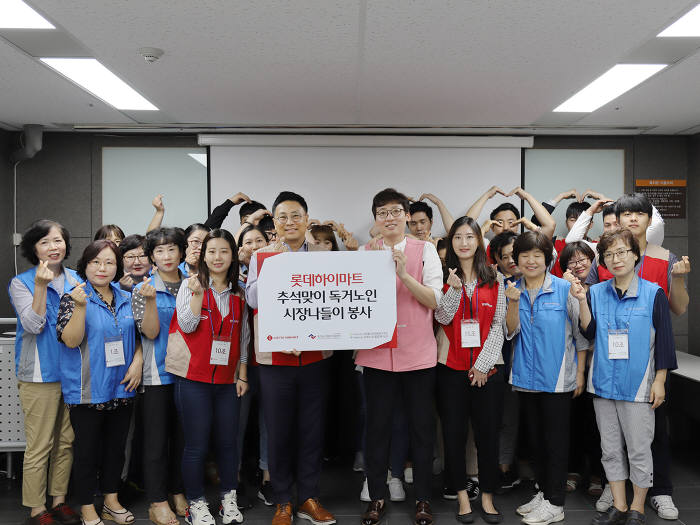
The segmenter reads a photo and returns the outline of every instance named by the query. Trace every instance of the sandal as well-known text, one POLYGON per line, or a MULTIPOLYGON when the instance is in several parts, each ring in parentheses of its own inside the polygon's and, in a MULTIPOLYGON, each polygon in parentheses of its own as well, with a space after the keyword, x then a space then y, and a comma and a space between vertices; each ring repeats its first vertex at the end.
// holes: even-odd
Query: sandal
POLYGON ((175 515, 169 507, 155 506, 150 506, 148 513, 150 521, 157 525, 179 525, 179 521, 175 515))
POLYGON ((575 492, 578 486, 578 483, 580 479, 580 475, 576 473, 569 473, 567 478, 566 485, 566 492, 568 493, 575 492))
POLYGON ((120 525, 127 525, 133 523, 135 518, 133 514, 129 511, 127 509, 115 510, 110 509, 108 506, 103 504, 102 512, 101 516, 103 520, 107 520, 112 521, 120 525))
POLYGON ((184 517, 187 509, 189 505, 186 498, 181 494, 173 495, 173 505, 175 509, 175 513, 179 516, 184 517))

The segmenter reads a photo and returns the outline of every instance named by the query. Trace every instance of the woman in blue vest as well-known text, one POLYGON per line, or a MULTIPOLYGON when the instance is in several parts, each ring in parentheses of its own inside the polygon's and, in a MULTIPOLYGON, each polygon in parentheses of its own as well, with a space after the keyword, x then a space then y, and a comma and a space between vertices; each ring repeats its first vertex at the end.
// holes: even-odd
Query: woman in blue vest
POLYGON ((585 352, 591 345, 578 331, 579 302, 570 295, 570 283, 547 272, 552 260, 552 241, 542 233, 526 232, 517 238, 513 246, 513 256, 523 276, 517 281, 509 283, 506 292, 508 303, 506 315, 507 339, 513 338, 513 352, 510 382, 519 395, 529 430, 530 443, 535 451, 535 469, 539 492, 528 502, 516 508, 526 524, 547 524, 563 520, 568 457, 570 408, 572 396, 578 396, 584 389, 585 352))
POLYGON ((186 244, 185 260, 179 264, 179 268, 185 277, 197 272, 197 268, 199 261, 203 240, 210 230, 205 224, 199 223, 193 223, 185 229, 184 233, 186 244))
POLYGON ((146 495, 150 504, 149 519, 158 525, 175 525, 178 521, 168 502, 168 494, 172 494, 176 512, 184 516, 187 505, 182 478, 181 461, 184 444, 182 430, 174 403, 173 376, 165 370, 165 358, 170 324, 176 308, 176 299, 183 277, 177 266, 184 260, 186 244, 182 230, 171 228, 157 228, 146 235, 143 250, 155 269, 145 282, 137 284, 131 299, 134 319, 142 337, 143 357, 144 361, 142 382, 144 386, 142 401, 143 427, 143 470, 146 495))
POLYGON ((17 316, 15 358, 19 395, 24 415, 26 446, 24 457, 22 495, 23 505, 30 508, 29 525, 45 524, 48 520, 70 525, 79 524, 79 517, 65 502, 71 470, 73 433, 68 413, 61 396, 59 363, 58 359, 63 345, 55 339, 55 327, 60 298, 80 282, 76 272, 63 266, 64 258, 70 254, 70 233, 61 225, 53 221, 43 219, 33 223, 23 236, 20 247, 23 256, 34 266, 10 280, 9 295, 17 316), (50 512, 46 506, 47 486, 52 502, 50 512))
POLYGON ((97 240, 88 245, 77 264, 77 273, 85 281, 63 296, 60 303, 56 328, 57 338, 65 344, 60 359, 60 375, 63 397, 70 411, 70 418, 75 433, 74 450, 74 497, 80 506, 84 525, 95 525, 101 522, 93 503, 94 495, 98 488, 98 470, 99 474, 99 489, 104 496, 101 518, 123 525, 134 521, 134 515, 122 506, 117 497, 135 391, 140 382, 143 364, 140 339, 138 340, 131 307, 131 294, 120 289, 112 282, 122 276, 122 260, 118 247, 110 240, 97 240))
POLYGON ((594 404, 597 422, 601 437, 602 461, 612 492, 613 504, 607 511, 596 516, 592 522, 597 525, 628 524, 640 525, 645 522, 644 505, 648 489, 653 485, 653 463, 651 447, 655 431, 655 409, 664 403, 667 371, 677 368, 669 302, 663 289, 656 284, 638 277, 634 267, 641 256, 638 241, 630 230, 622 229, 603 234, 597 246, 599 264, 613 274, 613 279, 591 286, 587 294, 581 283, 574 282, 572 290, 580 305, 580 325, 585 336, 596 340, 588 383, 588 391, 595 395, 594 404), (627 507, 625 483, 628 478, 632 481, 634 497, 631 505, 627 507))

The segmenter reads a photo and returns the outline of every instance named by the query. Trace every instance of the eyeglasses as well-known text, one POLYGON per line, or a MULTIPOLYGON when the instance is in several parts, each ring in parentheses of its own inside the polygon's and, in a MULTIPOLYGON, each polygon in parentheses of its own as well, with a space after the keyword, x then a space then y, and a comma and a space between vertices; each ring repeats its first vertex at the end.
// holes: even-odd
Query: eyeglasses
POLYGON ((197 239, 187 240, 188 245, 194 247, 201 247, 203 244, 204 243, 200 240, 197 239))
POLYGON ((106 268, 111 268, 117 265, 116 264, 116 263, 112 261, 104 261, 92 260, 87 264, 96 269, 100 267, 100 266, 104 266, 106 268))
POLYGON ((137 259, 146 260, 148 260, 148 256, 144 254, 140 254, 142 255, 126 255, 122 258, 127 262, 132 263, 137 259))
POLYGON ((571 268, 573 268, 577 266, 584 266, 586 261, 589 259, 585 258, 580 258, 582 259, 571 260, 569 261, 567 266, 571 268))
POLYGON ((624 250, 620 250, 613 252, 605 252, 603 255, 604 260, 612 260, 616 257, 620 260, 626 258, 627 254, 633 250, 631 249, 626 249, 624 250))
POLYGON ((386 220, 390 214, 393 218, 397 218, 404 214, 404 208, 393 208, 389 210, 383 210, 376 212, 376 216, 382 220, 386 220))
POLYGON ((281 223, 284 224, 290 221, 294 223, 298 223, 302 221, 303 216, 299 214, 293 214, 289 216, 286 215, 282 215, 275 217, 275 221, 276 220, 281 223))

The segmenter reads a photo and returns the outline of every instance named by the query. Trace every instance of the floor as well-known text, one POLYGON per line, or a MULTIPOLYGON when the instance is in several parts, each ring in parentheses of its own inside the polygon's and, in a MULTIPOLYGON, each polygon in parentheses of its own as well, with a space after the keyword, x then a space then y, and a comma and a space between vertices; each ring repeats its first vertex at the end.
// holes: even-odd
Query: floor
MULTIPOLYGON (((358 500, 363 478, 361 474, 353 472, 349 462, 334 462, 325 464, 322 480, 321 502, 336 516, 339 525, 351 524, 358 525, 360 516, 366 505, 358 500)), ((695 456, 692 460, 674 461, 673 476, 675 485, 674 500, 680 511, 680 520, 671 522, 660 519, 652 509, 647 507, 647 525, 664 524, 700 525, 700 460, 695 456)), ((17 480, 0 480, 0 525, 21 523, 27 516, 25 509, 21 506, 21 485, 17 480)), ((565 508, 566 518, 564 523, 573 525, 589 524, 594 514, 594 498, 588 496, 582 489, 567 497, 565 508)), ((496 497, 496 505, 505 515, 504 524, 520 524, 520 519, 515 513, 515 508, 529 499, 532 488, 524 483, 510 493, 496 497)), ((413 519, 412 490, 411 485, 406 485, 407 502, 389 504, 386 525, 410 525, 413 519)), ((434 480, 434 497, 432 505, 436 523, 455 523, 456 502, 444 501, 440 496, 441 482, 438 475, 434 480)), ((147 503, 142 493, 130 491, 122 496, 122 501, 136 516, 136 525, 145 525, 149 523, 147 516, 147 503)), ((269 525, 273 512, 273 507, 267 507, 258 500, 253 508, 245 512, 245 523, 252 525, 269 525)), ((216 488, 211 486, 209 501, 212 508, 216 508, 216 488)), ((484 523, 478 516, 475 523, 484 523)), ((301 519, 298 525, 305 525, 301 519)))

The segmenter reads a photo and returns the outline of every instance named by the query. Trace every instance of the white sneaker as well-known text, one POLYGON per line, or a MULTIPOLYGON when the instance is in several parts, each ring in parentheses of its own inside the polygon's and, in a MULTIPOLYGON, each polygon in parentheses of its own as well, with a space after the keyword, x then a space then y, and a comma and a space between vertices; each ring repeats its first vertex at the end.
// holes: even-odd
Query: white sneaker
POLYGON ((516 511, 520 516, 524 516, 530 513, 534 510, 541 505, 544 499, 543 492, 540 491, 528 502, 518 507, 517 507, 516 511))
POLYGON ((363 484, 360 495, 360 501, 365 502, 370 502, 370 499, 368 487, 368 483, 367 478, 365 478, 363 484))
POLYGON ((406 467, 404 471, 404 479, 407 484, 412 484, 413 482, 413 468, 411 467, 406 467))
POLYGON ((542 503, 530 513, 523 517, 522 522, 531 525, 546 525, 557 522, 563 521, 565 517, 563 506, 553 506, 548 500, 543 499, 542 503))
POLYGON ((667 520, 676 520, 679 516, 679 512, 670 495, 661 495, 657 496, 650 497, 650 503, 652 507, 657 513, 660 518, 667 520))
POLYGON ((398 478, 393 477, 389 480, 388 485, 390 496, 390 500, 393 502, 397 502, 404 501, 406 497, 402 481, 398 478))
POLYGON ((237 505, 237 495, 235 489, 224 494, 220 507, 219 514, 222 518, 223 524, 228 525, 234 522, 239 523, 243 523, 243 516, 237 505))
POLYGON ((187 508, 185 514, 185 521, 190 525, 215 525, 215 520, 209 510, 207 502, 203 500, 198 500, 196 501, 192 501, 187 508))
POLYGON ((613 498, 610 486, 609 484, 606 484, 602 493, 598 500, 596 502, 596 510, 599 512, 606 512, 613 504, 613 498))

